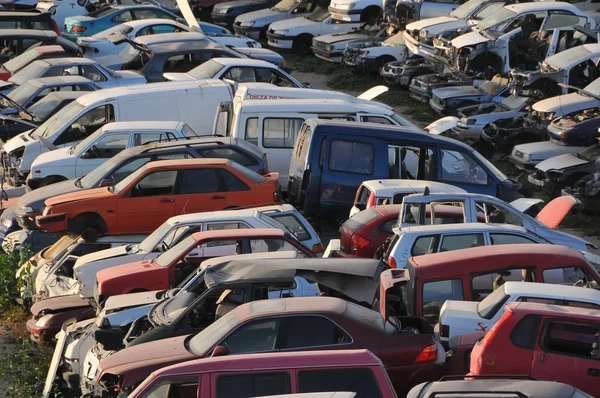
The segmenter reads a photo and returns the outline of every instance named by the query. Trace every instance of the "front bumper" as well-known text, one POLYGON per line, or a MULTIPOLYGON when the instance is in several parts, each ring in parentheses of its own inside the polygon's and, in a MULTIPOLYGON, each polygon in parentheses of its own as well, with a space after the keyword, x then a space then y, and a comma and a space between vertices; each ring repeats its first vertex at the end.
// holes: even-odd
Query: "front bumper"
POLYGON ((295 36, 280 35, 269 32, 267 32, 268 45, 272 47, 286 49, 292 49, 293 43, 295 36))
POLYGON ((259 40, 261 35, 261 32, 264 28, 264 26, 251 26, 251 27, 236 25, 234 22, 233 28, 234 32, 238 35, 245 36, 251 38, 255 40, 259 40))
POLYGON ((377 60, 373 58, 361 56, 356 56, 353 67, 357 70, 360 71, 372 73, 379 73, 379 66, 377 60))
POLYGON ((530 172, 532 172, 535 170, 535 166, 539 163, 537 161, 531 162, 533 161, 526 161, 520 158, 515 157, 512 153, 509 157, 509 162, 515 165, 518 169, 530 172))
POLYGON ((360 22, 360 17, 363 9, 354 9, 350 10, 344 9, 345 10, 329 7, 328 9, 333 19, 349 22, 360 22))
POLYGON ((343 52, 341 51, 336 51, 330 52, 314 46, 311 47, 314 55, 319 58, 326 61, 336 63, 341 63, 343 58, 343 52))
POLYGON ((62 231, 67 229, 67 213, 60 213, 58 214, 52 214, 44 216, 40 216, 36 217, 35 221, 37 226, 42 229, 48 232, 57 232, 62 231))
POLYGON ((409 87, 410 97, 424 103, 429 103, 431 96, 431 91, 429 85, 420 81, 414 78, 409 87))
POLYGON ((430 100, 429 98, 429 104, 433 111, 437 114, 441 116, 456 116, 458 110, 454 109, 449 109, 442 105, 437 103, 432 97, 430 100))

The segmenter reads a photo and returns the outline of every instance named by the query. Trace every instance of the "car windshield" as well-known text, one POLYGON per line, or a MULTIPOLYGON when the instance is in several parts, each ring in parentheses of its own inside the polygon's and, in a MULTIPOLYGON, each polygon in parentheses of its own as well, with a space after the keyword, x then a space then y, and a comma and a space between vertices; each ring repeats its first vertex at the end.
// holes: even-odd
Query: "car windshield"
POLYGON ((111 171, 124 162, 124 160, 131 156, 127 150, 121 152, 115 156, 109 159, 94 169, 89 173, 75 183, 81 188, 88 189, 97 187, 104 178, 108 178, 111 171))
POLYGON ((54 95, 48 95, 27 109, 30 114, 34 115, 38 119, 42 121, 47 119, 55 110, 59 106, 65 101, 71 102, 71 100, 64 100, 54 95))
POLYGON ((203 357, 218 343, 237 326, 240 322, 236 315, 237 311, 232 310, 199 333, 190 339, 187 346, 188 351, 197 356, 203 357))
POLYGON ((387 45, 394 46, 403 46, 405 43, 403 36, 403 31, 400 31, 400 32, 386 39, 383 43, 387 45))
POLYGON ((600 145, 596 145, 585 148, 576 155, 580 158, 591 162, 595 162, 599 157, 600 159, 600 145))
POLYGON ((36 61, 26 66, 10 78, 8 81, 12 82, 18 85, 21 85, 30 80, 38 78, 45 71, 46 67, 46 63, 41 63, 38 61, 36 61))
POLYGON ((131 32, 134 28, 126 24, 120 24, 118 25, 91 36, 91 38, 98 39, 105 39, 111 34, 116 33, 120 33, 124 35, 126 35, 131 32))
POLYGON ((505 285, 501 285, 484 299, 481 302, 477 304, 477 311, 478 315, 482 318, 489 319, 493 318, 497 312, 507 300, 509 296, 505 290, 505 285))
POLYGON ((388 321, 384 325, 383 319, 380 313, 353 303, 347 302, 345 311, 344 312, 345 317, 349 318, 368 327, 378 329, 383 333, 391 335, 395 333, 395 329, 392 324, 388 321))
POLYGON ((32 50, 26 52, 10 60, 3 64, 3 68, 10 72, 14 74, 15 72, 28 65, 38 58, 39 54, 38 51, 32 50))
POLYGON ((166 267, 170 265, 174 261, 188 251, 191 246, 195 246, 196 240, 193 236, 189 236, 170 249, 163 253, 154 260, 154 263, 162 267, 166 267))
POLYGON ((244 166, 243 166, 236 162, 232 161, 231 160, 230 166, 231 164, 231 168, 242 174, 247 178, 258 184, 261 184, 267 181, 267 178, 266 178, 244 166))
POLYGON ((191 139, 200 137, 200 136, 196 134, 194 130, 186 124, 184 124, 181 130, 183 136, 189 139, 191 139))
POLYGON ((84 105, 75 100, 68 105, 62 109, 36 129, 33 134, 34 138, 41 137, 46 138, 50 136, 56 132, 56 130, 70 121, 76 115, 82 110, 84 109, 84 105))
POLYGON ((485 30, 490 29, 496 26, 507 22, 513 19, 517 14, 513 11, 506 8, 503 8, 483 19, 477 26, 478 29, 485 30))
POLYGON ((124 62, 124 63, 133 61, 139 54, 139 51, 135 48, 129 44, 127 42, 127 44, 124 49, 119 52, 118 57, 120 57, 124 62))
POLYGON ((501 85, 499 82, 493 81, 486 81, 479 85, 479 89, 491 95, 493 95, 499 90, 501 85))
POLYGON ((203 63, 199 66, 195 68, 188 72, 188 75, 196 79, 209 79, 214 77, 218 72, 222 70, 225 66, 215 60, 210 60, 203 63))
POLYGON ((516 96, 512 95, 508 97, 501 101, 501 104, 506 108, 512 110, 520 110, 525 103, 527 102, 528 98, 529 97, 516 96))
MULTIPOLYGON (((7 97, 18 104, 22 106, 34 95, 39 88, 39 85, 34 84, 31 82, 27 82, 22 85, 18 87, 8 94, 7 97)), ((15 106, 3 97, 1 103, 3 107, 13 108, 15 106)))
POLYGON ((300 3, 300 1, 298 0, 283 0, 276 4, 272 9, 273 10, 281 12, 286 12, 292 9, 295 5, 300 3))
POLYGON ((589 92, 593 94, 600 95, 600 78, 598 78, 584 88, 583 90, 589 92))
POLYGON ((328 9, 317 6, 314 11, 310 15, 306 17, 306 19, 317 22, 322 22, 330 16, 328 9))
MULTIPOLYGON (((138 247, 141 251, 148 252, 152 252, 157 249, 160 244, 164 242, 170 248, 170 243, 174 242, 176 237, 169 233, 174 226, 167 220, 157 229, 140 243, 138 247), (164 240, 168 237, 167 241, 164 240)), ((182 229, 178 228, 177 230, 182 229)))
POLYGON ((87 16, 95 18, 98 18, 106 16, 116 12, 118 10, 112 7, 105 7, 87 14, 87 16))
POLYGON ((450 16, 459 19, 465 19, 469 17, 478 7, 487 0, 470 0, 463 4, 450 13, 450 16))
POLYGON ((99 138, 102 134, 102 128, 100 128, 97 130, 92 134, 83 140, 81 141, 73 147, 73 153, 77 156, 78 156, 91 144, 99 138))
POLYGON ((119 182, 112 187, 112 192, 116 194, 117 194, 123 191, 128 185, 135 180, 142 174, 143 174, 146 169, 145 167, 140 167, 135 171, 119 182))

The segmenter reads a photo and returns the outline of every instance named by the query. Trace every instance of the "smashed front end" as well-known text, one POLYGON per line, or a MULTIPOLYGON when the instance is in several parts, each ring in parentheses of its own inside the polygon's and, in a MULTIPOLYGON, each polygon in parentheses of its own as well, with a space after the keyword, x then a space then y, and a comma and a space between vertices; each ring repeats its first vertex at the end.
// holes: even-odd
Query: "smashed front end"
MULTIPOLYGON (((432 90, 443 87, 469 85, 473 83, 473 79, 466 76, 449 72, 445 73, 436 73, 418 76, 413 79, 409 87, 411 97, 421 102, 428 103, 432 98, 432 90)), ((440 103, 440 107, 445 107, 445 104, 440 103)))
POLYGON ((357 66, 359 56, 364 49, 372 47, 375 43, 372 41, 367 39, 365 40, 358 40, 347 44, 342 56, 342 61, 345 65, 353 68, 357 66))
POLYGON ((573 196, 581 202, 580 209, 585 213, 595 215, 600 215, 600 172, 596 172, 581 179, 571 187, 563 189, 561 192, 562 196, 573 196))
POLYGON ((427 74, 435 73, 435 68, 432 64, 425 63, 423 59, 419 57, 420 58, 413 58, 402 61, 396 61, 385 64, 380 72, 380 75, 387 84, 408 87, 415 77, 427 74))
POLYGON ((16 186, 20 186, 24 184, 27 177, 27 174, 20 173, 19 169, 26 147, 22 146, 8 153, 3 150, 0 154, 0 160, 3 174, 6 182, 10 183, 12 185, 16 186))

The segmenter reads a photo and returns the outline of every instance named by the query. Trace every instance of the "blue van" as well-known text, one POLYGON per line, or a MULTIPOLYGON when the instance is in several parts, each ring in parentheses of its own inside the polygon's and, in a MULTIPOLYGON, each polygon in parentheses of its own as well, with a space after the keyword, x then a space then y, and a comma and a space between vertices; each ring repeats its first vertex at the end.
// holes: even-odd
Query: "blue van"
POLYGON ((415 179, 437 181, 457 186, 469 192, 492 195, 509 202, 520 197, 521 184, 508 178, 485 158, 469 146, 453 139, 430 134, 413 129, 372 123, 359 123, 325 120, 307 120, 300 128, 291 159, 287 194, 289 202, 304 211, 306 217, 321 216, 346 219, 359 186, 364 180, 381 179, 415 179))

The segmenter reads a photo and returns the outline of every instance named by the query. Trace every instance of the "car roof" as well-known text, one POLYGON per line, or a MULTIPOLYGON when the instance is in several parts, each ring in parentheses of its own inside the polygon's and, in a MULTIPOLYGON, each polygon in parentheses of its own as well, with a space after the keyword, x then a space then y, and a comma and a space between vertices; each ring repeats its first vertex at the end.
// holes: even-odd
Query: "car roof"
POLYGON ((237 145, 238 138, 226 137, 206 136, 192 139, 190 140, 182 140, 160 143, 155 143, 147 144, 126 149, 115 156, 116 158, 118 156, 128 158, 144 153, 150 153, 165 150, 172 148, 176 150, 180 148, 185 148, 192 147, 204 144, 207 145, 237 145))
POLYGON ((176 21, 168 19, 158 18, 148 18, 150 19, 133 20, 122 23, 131 27, 136 28, 139 26, 143 26, 155 24, 162 24, 175 26, 179 26, 183 28, 190 28, 176 21))
POLYGON ((28 83, 36 86, 37 87, 41 87, 45 85, 59 85, 63 84, 67 85, 69 84, 88 83, 92 83, 92 81, 85 77, 77 75, 70 75, 68 76, 62 76, 46 77, 35 79, 29 80, 28 83))
POLYGON ((507 304, 507 309, 516 314, 522 314, 524 315, 532 313, 550 316, 558 316, 568 318, 572 318, 584 320, 590 320, 596 322, 600 321, 600 313, 596 307, 592 309, 572 306, 564 306, 552 304, 544 304, 529 302, 514 302, 507 304))
POLYGON ((572 4, 564 2, 554 2, 540 1, 542 2, 537 2, 514 4, 503 7, 512 11, 519 13, 537 11, 564 10, 572 11, 577 15, 581 15, 582 13, 577 7, 572 4))
POLYGON ((33 18, 38 17, 43 14, 48 13, 49 15, 49 12, 45 10, 35 9, 31 9, 33 10, 25 11, 2 11, 0 14, 0 20, 4 19, 4 17, 8 17, 5 19, 10 19, 10 17, 20 16, 25 17, 31 17, 33 18))
POLYGON ((198 32, 179 32, 177 33, 167 33, 161 34, 147 35, 141 36, 136 38, 135 41, 141 44, 150 45, 160 43, 178 42, 197 41, 201 40, 207 42, 206 36, 202 33, 198 32))
MULTIPOLYGON (((146 235, 108 235, 104 236, 99 236, 95 243, 123 243, 140 242, 148 236, 146 235)), ((86 241, 82 238, 79 238, 79 242, 83 242, 86 241)))
POLYGON ((220 370, 231 371, 253 369, 272 369, 300 367, 305 368, 327 366, 351 365, 356 366, 382 366, 381 361, 368 350, 336 350, 332 351, 319 351, 277 352, 254 354, 246 354, 204 358, 165 367, 152 373, 156 376, 166 377, 173 375, 210 372, 220 370))
POLYGON ((582 58, 586 58, 597 57, 600 52, 600 44, 596 43, 591 44, 585 44, 570 48, 560 52, 547 58, 544 62, 549 65, 557 69, 569 67, 582 61, 582 58))
POLYGON ((39 100, 39 102, 46 101, 44 100, 49 100, 49 98, 57 98, 63 100, 67 100, 76 99, 81 97, 87 93, 84 91, 58 91, 50 93, 43 98, 39 100))
POLYGON ((574 249, 557 245, 535 244, 508 244, 506 245, 491 245, 417 256, 408 259, 412 265, 419 270, 419 274, 426 278, 444 278, 454 276, 461 273, 481 272, 498 269, 515 268, 523 268, 535 266, 543 268, 553 268, 564 267, 566 263, 570 266, 580 265, 585 262, 583 255, 574 249))
POLYGON ((269 112, 282 111, 291 112, 293 111, 300 112, 346 113, 344 112, 382 113, 388 115, 394 114, 394 110, 384 105, 382 106, 376 103, 370 104, 359 103, 342 100, 330 99, 306 98, 308 99, 282 99, 275 102, 260 100, 246 100, 241 102, 240 107, 246 112, 269 112))
MULTIPOLYGON (((195 41, 175 42, 152 44, 148 44, 147 46, 154 54, 171 53, 175 53, 180 52, 187 53, 191 51, 197 50, 212 49, 223 49, 223 46, 220 44, 215 42, 202 40, 195 41)), ((156 36, 161 36, 159 35, 153 35, 156 36)))
MULTIPOLYGON (((481 200, 498 199, 494 196, 474 193, 468 192, 448 191, 447 193, 441 192, 443 193, 434 192, 426 195, 419 193, 404 196, 405 200, 409 200, 413 203, 426 203, 449 199, 458 201, 468 199, 481 200)), ((507 205, 510 203, 506 203, 507 205)))
POLYGON ((35 50, 38 54, 61 53, 67 53, 67 52, 62 46, 53 44, 51 45, 44 45, 36 47, 31 50, 35 50))
POLYGON ((600 303, 600 291, 594 289, 576 286, 553 284, 550 289, 547 285, 543 283, 509 282, 507 281, 504 288, 506 293, 510 295, 530 296, 554 298, 564 298, 570 300, 582 300, 600 303))
POLYGON ((170 218, 164 222, 174 226, 180 224, 185 224, 207 222, 218 220, 227 220, 247 218, 253 217, 256 212, 271 211, 289 211, 294 209, 293 205, 287 204, 281 205, 273 205, 257 207, 253 207, 248 209, 238 209, 214 211, 188 214, 179 215, 170 218))
POLYGON ((97 62, 93 60, 88 58, 78 57, 65 57, 61 58, 56 58, 40 59, 33 62, 38 63, 44 66, 54 65, 73 64, 96 64, 97 62))
MULTIPOLYGON (((252 281, 292 280, 298 271, 312 271, 318 273, 335 274, 344 274, 368 278, 376 280, 381 272, 383 266, 380 260, 373 259, 321 258, 296 258, 283 260, 266 258, 250 259, 229 259, 220 261, 216 260, 207 264, 202 263, 201 267, 205 270, 204 280, 208 288, 229 282, 252 281)), ((280 232, 272 234, 278 236, 284 236, 283 231, 276 229, 266 229, 280 232)), ((260 236, 266 235, 255 231, 265 231, 265 229, 249 229, 260 236)), ((236 237, 244 235, 243 230, 237 230, 236 237)), ((322 282, 327 286, 327 281, 322 282)), ((205 231, 205 235, 209 236, 205 231)))
POLYGON ((242 58, 213 58, 213 60, 225 66, 248 66, 265 67, 275 69, 279 68, 275 65, 266 61, 258 59, 242 58))
POLYGON ((226 166, 232 163, 232 161, 228 159, 212 158, 195 158, 193 159, 184 159, 162 160, 155 161, 144 164, 146 165, 141 166, 147 170, 161 169, 164 168, 192 168, 198 166, 226 166))
POLYGON ((502 379, 497 379, 486 378, 485 380, 451 380, 428 382, 422 384, 414 388, 408 396, 410 398, 427 398, 450 395, 455 396, 461 396, 461 393, 467 393, 467 396, 479 391, 493 391, 493 396, 509 396, 535 398, 560 397, 569 397, 574 396, 575 388, 569 385, 553 381, 521 380, 512 378, 502 379))
POLYGON ((401 234, 408 233, 418 234, 420 235, 424 234, 447 233, 454 232, 458 233, 471 232, 492 232, 490 233, 515 232, 524 233, 528 234, 528 231, 523 227, 509 224, 481 223, 467 223, 445 224, 423 225, 404 227, 400 229, 401 234))
POLYGON ((123 122, 114 122, 106 124, 102 127, 102 131, 130 130, 177 130, 179 126, 185 123, 178 121, 127 121, 123 122))
POLYGON ((301 297, 274 299, 256 301, 243 304, 234 309, 236 318, 242 323, 247 320, 258 317, 264 317, 281 315, 286 314, 332 313, 337 314, 343 314, 348 306, 349 302, 339 298, 320 296, 315 296, 311 297, 301 297))
POLYGON ((22 38, 58 38, 55 32, 51 30, 22 29, 0 29, 0 38, 7 38, 11 37, 22 38))
POLYGON ((417 191, 423 191, 427 187, 434 192, 467 193, 464 189, 448 184, 433 181, 419 180, 395 179, 384 179, 380 180, 371 180, 365 181, 361 184, 373 191, 388 189, 401 190, 403 189, 417 191))

